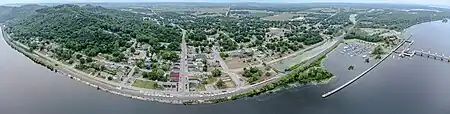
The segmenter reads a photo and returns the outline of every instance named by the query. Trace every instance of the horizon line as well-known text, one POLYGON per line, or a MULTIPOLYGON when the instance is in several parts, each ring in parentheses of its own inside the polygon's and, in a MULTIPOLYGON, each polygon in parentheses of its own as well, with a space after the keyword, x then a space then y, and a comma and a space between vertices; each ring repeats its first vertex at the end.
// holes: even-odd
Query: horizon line
POLYGON ((311 2, 254 2, 240 1, 226 2, 222 2, 202 1, 182 1, 184 2, 176 1, 162 1, 144 2, 140 2, 116 1, 114 2, 30 2, 6 3, 0 3, 0 5, 19 5, 38 4, 90 4, 109 3, 115 3, 119 4, 128 3, 201 3, 220 4, 224 4, 243 3, 251 3, 270 4, 321 4, 319 3, 326 4, 388 4, 407 5, 422 5, 431 6, 429 5, 438 6, 449 6, 449 5, 429 4, 408 3, 399 3, 379 2, 323 2, 319 1, 311 2))
POLYGON ((55 4, 93 4, 110 3, 114 4, 133 3, 199 3, 220 4, 229 4, 244 3, 248 3, 269 4, 384 4, 405 5, 418 5, 431 7, 435 7, 450 8, 450 5, 442 4, 430 4, 410 3, 401 3, 381 2, 325 2, 321 1, 305 2, 259 2, 239 1, 235 1, 229 2, 231 1, 226 2, 220 1, 173 1, 161 1, 141 2, 132 2, 124 1, 104 2, 97 2, 93 1, 95 2, 28 2, 8 3, 0 3, 0 6, 6 6, 23 5, 38 4, 36 5, 55 4))

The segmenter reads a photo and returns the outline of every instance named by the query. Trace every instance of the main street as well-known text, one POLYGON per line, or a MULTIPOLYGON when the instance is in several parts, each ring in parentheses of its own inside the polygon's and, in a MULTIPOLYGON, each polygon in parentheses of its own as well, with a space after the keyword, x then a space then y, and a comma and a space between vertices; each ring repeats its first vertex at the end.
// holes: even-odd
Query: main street
MULTIPOLYGON (((85 80, 90 83, 98 85, 101 87, 111 87, 107 89, 115 91, 123 92, 127 94, 167 100, 202 100, 214 98, 230 97, 230 96, 251 91, 262 87, 270 83, 276 82, 290 72, 280 73, 268 79, 252 85, 245 85, 245 81, 242 80, 240 76, 230 71, 230 70, 222 57, 221 57, 217 47, 212 48, 214 58, 217 60, 223 69, 223 72, 227 73, 235 84, 236 88, 196 92, 189 92, 189 82, 187 64, 187 52, 188 50, 186 42, 186 38, 187 30, 182 29, 182 37, 180 45, 181 50, 180 55, 180 75, 178 84, 177 89, 179 91, 174 91, 156 90, 141 88, 134 87, 125 83, 132 77, 134 70, 137 67, 125 64, 115 63, 110 63, 118 66, 127 66, 133 70, 127 75, 126 80, 119 83, 108 81, 105 79, 96 78, 93 76, 82 71, 75 69, 71 66, 65 64, 55 59, 38 52, 39 51, 27 52, 23 52, 30 55, 34 58, 39 58, 39 60, 43 61, 47 64, 53 64, 58 71, 69 73, 68 76, 77 75, 72 77, 81 77, 81 80, 85 80)), ((312 61, 316 59, 313 59, 321 55, 325 54, 334 46, 339 43, 341 39, 345 36, 346 32, 344 32, 340 37, 333 39, 328 39, 324 41, 323 45, 318 46, 318 48, 313 48, 312 51, 305 51, 297 62, 312 61)), ((340 12, 339 10, 338 12, 323 20, 324 21, 332 17, 340 12)), ((97 58, 93 58, 102 62, 109 63, 109 61, 103 60, 98 60, 97 58)), ((136 41, 134 41, 133 48, 136 44, 136 41)), ((317 25, 320 25, 322 21, 317 23, 317 25)), ((350 29, 354 27, 357 24, 354 24, 350 29)), ((221 33, 227 34, 222 31, 218 31, 221 33)), ((356 19, 351 22, 356 23, 356 19)), ((18 44, 23 45, 17 42, 15 42, 18 44)), ((181 28, 180 26, 176 25, 176 26, 181 28)))
MULTIPOLYGON (((177 88, 177 91, 181 93, 181 94, 185 94, 189 93, 189 81, 187 63, 187 51, 186 36, 187 30, 186 30, 182 28, 178 25, 171 23, 182 30, 182 41, 180 44, 181 51, 180 56, 180 65, 179 80, 177 88)), ((165 19, 150 8, 148 8, 153 14, 158 16, 161 20, 163 20, 165 19)), ((160 22, 158 21, 157 21, 158 23, 160 22)))
POLYGON ((180 58, 180 74, 178 86, 178 91, 181 92, 189 92, 189 84, 187 64, 187 45, 185 39, 187 30, 182 29, 182 41, 180 45, 181 49, 180 58))
MULTIPOLYGON (((237 75, 229 71, 223 59, 221 59, 220 54, 214 47, 213 49, 215 57, 219 59, 219 61, 224 68, 224 72, 228 72, 233 81, 237 81, 236 82, 237 87, 228 89, 211 91, 201 92, 189 92, 188 86, 188 80, 187 75, 182 75, 188 72, 186 68, 181 72, 180 71, 181 76, 180 83, 180 88, 182 93, 173 91, 165 91, 149 89, 141 88, 134 87, 108 81, 104 79, 99 79, 92 76, 86 73, 73 68, 73 67, 64 64, 50 57, 44 55, 34 50, 33 53, 43 58, 42 59, 51 64, 59 64, 58 69, 64 72, 72 75, 81 78, 81 80, 86 81, 92 84, 98 85, 100 87, 104 87, 130 95, 143 96, 150 99, 154 99, 160 101, 173 101, 200 100, 212 99, 216 98, 229 97, 229 96, 243 93, 262 87, 269 83, 275 82, 285 75, 285 73, 281 73, 276 76, 258 83, 256 84, 244 86, 243 80, 242 82, 237 75)), ((183 30, 182 44, 182 50, 180 63, 184 67, 186 67, 186 59, 187 49, 185 40, 185 36, 187 31, 183 30)), ((303 60, 308 60, 307 58, 303 60)), ((19 44, 21 43, 15 42, 19 44)), ((323 52, 324 50, 320 51, 323 52)))

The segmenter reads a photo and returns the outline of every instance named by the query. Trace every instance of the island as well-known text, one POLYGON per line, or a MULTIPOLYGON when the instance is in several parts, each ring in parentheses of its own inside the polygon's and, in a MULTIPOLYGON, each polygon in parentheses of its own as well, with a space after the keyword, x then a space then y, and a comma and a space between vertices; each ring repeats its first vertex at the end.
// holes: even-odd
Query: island
MULTIPOLYGON (((327 83, 333 79, 333 74, 326 70, 322 64, 328 53, 343 45, 345 49, 339 52, 350 56, 361 56, 366 63, 380 59, 404 40, 402 33, 404 29, 419 23, 441 20, 450 16, 447 10, 416 5, 410 6, 351 4, 346 5, 332 4, 264 4, 255 6, 246 4, 218 4, 208 3, 193 5, 186 3, 156 4, 145 6, 135 4, 111 5, 105 4, 63 4, 54 6, 26 5, 18 7, 0 7, 0 15, 1 27, 4 39, 9 45, 31 59, 55 72, 89 85, 97 89, 132 98, 178 104, 192 104, 215 103, 274 92, 281 89, 302 85, 327 83), (416 10, 418 9, 436 9, 434 10, 416 10)), ((347 68, 350 72, 357 67, 352 65, 347 68)))

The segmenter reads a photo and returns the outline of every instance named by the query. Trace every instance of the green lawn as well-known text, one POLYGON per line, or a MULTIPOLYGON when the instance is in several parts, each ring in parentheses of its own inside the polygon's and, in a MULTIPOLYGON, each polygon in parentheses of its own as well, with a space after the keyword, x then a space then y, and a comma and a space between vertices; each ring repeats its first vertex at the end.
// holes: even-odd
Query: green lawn
POLYGON ((206 81, 206 84, 211 84, 217 81, 217 77, 211 77, 213 76, 209 77, 205 80, 203 81, 206 81))
POLYGON ((195 88, 197 92, 198 91, 206 91, 205 85, 201 84, 189 84, 190 88, 195 88))
POLYGON ((160 89, 157 87, 157 83, 153 81, 136 80, 135 80, 133 84, 131 85, 133 86, 142 88, 153 89, 160 89))
POLYGON ((283 21, 292 19, 294 16, 298 16, 300 14, 293 14, 288 13, 284 14, 280 14, 271 16, 265 17, 262 19, 273 21, 283 21))

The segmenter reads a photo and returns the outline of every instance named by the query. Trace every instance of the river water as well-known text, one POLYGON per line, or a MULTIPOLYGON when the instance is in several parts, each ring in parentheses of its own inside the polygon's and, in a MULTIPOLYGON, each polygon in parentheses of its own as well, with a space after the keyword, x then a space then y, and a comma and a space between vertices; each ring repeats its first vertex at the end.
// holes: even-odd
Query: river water
MULTIPOLYGON (((264 95, 254 98, 243 99, 216 104, 204 105, 175 105, 136 100, 100 91, 50 71, 33 62, 9 47, 4 41, 0 41, 0 114, 144 114, 172 114, 176 113, 191 114, 316 114, 436 114, 450 114, 450 88, 450 63, 419 57, 398 60, 391 57, 361 79, 339 92, 325 99, 321 98, 322 94, 344 83, 354 77, 375 62, 367 64, 361 59, 341 55, 336 51, 331 53, 324 63, 325 67, 337 76, 327 85, 313 85, 289 89, 273 94, 264 95), (355 66, 355 70, 349 72, 347 68, 350 64, 355 66)), ((407 30, 406 34, 413 33, 415 42, 412 48, 423 49, 435 52, 450 54, 447 50, 450 49, 450 24, 444 24, 440 22, 431 22, 414 26, 407 30)))

